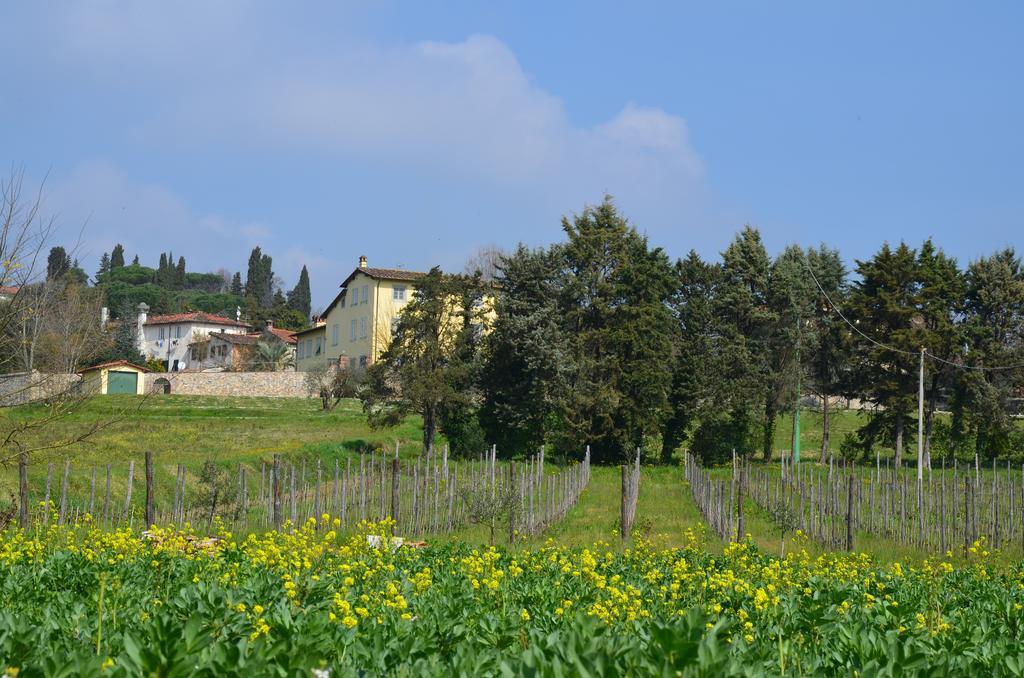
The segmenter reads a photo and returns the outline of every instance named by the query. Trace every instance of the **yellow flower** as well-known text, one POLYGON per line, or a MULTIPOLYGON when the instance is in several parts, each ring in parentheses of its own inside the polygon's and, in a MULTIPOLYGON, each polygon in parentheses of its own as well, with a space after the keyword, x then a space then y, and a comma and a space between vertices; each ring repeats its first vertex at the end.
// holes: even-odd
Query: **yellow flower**
POLYGON ((524 608, 523 608, 520 613, 520 617, 523 622, 528 622, 531 618, 529 612, 524 608))

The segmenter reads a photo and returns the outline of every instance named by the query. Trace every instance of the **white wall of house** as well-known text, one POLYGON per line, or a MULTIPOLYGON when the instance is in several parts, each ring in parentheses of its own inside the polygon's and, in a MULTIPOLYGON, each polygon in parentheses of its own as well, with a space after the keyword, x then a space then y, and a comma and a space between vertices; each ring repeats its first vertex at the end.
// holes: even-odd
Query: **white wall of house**
POLYGON ((194 341, 205 340, 211 332, 224 332, 230 334, 244 334, 247 328, 210 323, 194 322, 181 322, 153 325, 149 324, 143 325, 142 352, 148 358, 152 358, 165 362, 169 371, 181 370, 201 367, 197 361, 195 365, 190 364, 189 344, 194 341))

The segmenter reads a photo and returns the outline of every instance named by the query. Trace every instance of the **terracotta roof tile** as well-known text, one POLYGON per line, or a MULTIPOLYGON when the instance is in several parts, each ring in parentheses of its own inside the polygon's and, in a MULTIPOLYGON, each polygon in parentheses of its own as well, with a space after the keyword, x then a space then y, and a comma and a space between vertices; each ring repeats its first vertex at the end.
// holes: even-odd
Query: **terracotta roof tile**
POLYGON ((281 340, 289 344, 297 344, 297 340, 295 336, 295 332, 279 328, 270 328, 269 331, 281 340))
POLYGON ((369 267, 356 270, 356 272, 362 272, 372 278, 376 278, 390 280, 414 281, 426 275, 426 273, 400 269, 378 268, 373 268, 369 267))
POLYGON ((216 338, 231 344, 244 345, 253 345, 258 342, 262 335, 242 334, 219 332, 211 332, 208 336, 212 338, 216 338))
POLYGON ((135 364, 123 359, 119 360, 111 361, 91 366, 79 371, 79 373, 100 369, 122 366, 129 366, 143 371, 144 372, 151 372, 148 368, 135 364))
POLYGON ((145 325, 153 325, 179 323, 194 322, 199 323, 224 325, 236 327, 250 327, 246 323, 204 312, 193 312, 189 313, 183 313, 151 316, 146 320, 145 325))

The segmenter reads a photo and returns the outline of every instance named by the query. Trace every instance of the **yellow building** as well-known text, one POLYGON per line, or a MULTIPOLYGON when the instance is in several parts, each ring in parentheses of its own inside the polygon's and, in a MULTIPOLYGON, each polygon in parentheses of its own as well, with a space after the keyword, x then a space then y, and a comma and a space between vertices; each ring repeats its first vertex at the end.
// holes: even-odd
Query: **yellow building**
POLYGON ((82 388, 84 392, 92 394, 108 394, 123 393, 141 395, 145 393, 144 376, 150 370, 124 360, 118 360, 93 366, 80 371, 82 388))
POLYGON ((413 271, 369 267, 365 256, 360 256, 358 267, 340 284, 341 291, 322 313, 320 324, 296 334, 297 343, 296 364, 298 370, 307 371, 316 366, 327 364, 340 364, 355 367, 365 367, 375 361, 387 347, 394 326, 403 307, 411 300, 416 280, 427 274, 413 271))

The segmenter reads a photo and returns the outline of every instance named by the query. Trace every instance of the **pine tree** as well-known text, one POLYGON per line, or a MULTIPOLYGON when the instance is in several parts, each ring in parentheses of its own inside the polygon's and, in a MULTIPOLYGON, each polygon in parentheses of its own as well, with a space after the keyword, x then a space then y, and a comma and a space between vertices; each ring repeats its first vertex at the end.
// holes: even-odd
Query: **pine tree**
POLYGON ((140 263, 139 256, 136 254, 133 259, 132 264, 134 266, 138 266, 140 263))
POLYGON ((534 450, 544 443, 552 428, 552 414, 567 390, 569 355, 565 348, 567 343, 559 304, 560 288, 560 248, 530 250, 521 245, 514 253, 502 259, 496 279, 497 296, 493 326, 486 338, 485 349, 486 356, 481 377, 483 396, 481 419, 489 440, 502 451, 534 450))
MULTIPOLYGON (((974 367, 1015 365, 1024 363, 1024 267, 1013 249, 1007 248, 987 257, 982 257, 968 266, 965 277, 964 316, 962 326, 969 348, 965 357, 965 363, 974 367)), ((953 408, 953 441, 964 448, 973 443, 970 451, 983 455, 1012 453, 1015 425, 1006 408, 1014 393, 1023 386, 1022 370, 963 370, 955 390, 953 408)))
POLYGON ((311 311, 311 295, 309 278, 306 266, 304 265, 301 270, 298 282, 294 288, 288 293, 287 300, 288 308, 301 313, 304 317, 309 318, 311 311))
MULTIPOLYGON (((767 300, 771 316, 764 343, 765 371, 765 402, 762 421, 762 452, 766 460, 770 459, 773 447, 776 423, 781 412, 791 412, 795 416, 796 408, 808 381, 804 376, 807 359, 816 350, 817 334, 811 330, 816 296, 813 281, 808 274, 805 254, 799 246, 789 245, 773 262, 770 270, 767 300)), ((790 447, 795 447, 795 420, 790 447)))
POLYGON ((701 404, 715 401, 707 396, 719 373, 714 339, 718 334, 714 295, 721 272, 718 266, 704 262, 695 251, 691 250, 686 259, 678 261, 675 268, 677 287, 670 304, 678 326, 675 349, 671 359, 672 383, 669 395, 669 412, 662 436, 662 463, 671 463, 674 452, 687 438, 693 425, 703 415, 701 404))
POLYGON ((120 320, 113 335, 113 339, 105 353, 95 359, 99 362, 118 360, 127 360, 135 364, 145 365, 145 358, 139 350, 137 342, 137 333, 138 329, 134 321, 135 309, 126 304, 119 307, 117 316, 120 320))
POLYGON ((233 295, 242 296, 245 290, 242 283, 241 278, 240 272, 235 272, 231 282, 230 289, 230 293, 233 295))
POLYGON ((97 281, 102 276, 107 273, 110 269, 111 259, 109 253, 104 253, 101 257, 99 268, 96 274, 97 281))
POLYGON ((725 418, 732 429, 737 453, 744 454, 753 449, 770 446, 763 429, 758 436, 753 430, 754 422, 763 421, 769 390, 768 340, 775 316, 769 306, 769 288, 771 263, 757 230, 746 225, 722 255, 721 279, 715 299, 716 315, 721 334, 718 338, 719 362, 723 370, 719 377, 715 394, 725 418))
POLYGON ((822 245, 816 250, 811 248, 807 252, 808 265, 817 282, 812 292, 815 296, 813 323, 810 329, 815 335, 815 345, 811 351, 803 350, 802 355, 807 355, 809 379, 807 386, 820 397, 822 405, 822 430, 821 463, 827 463, 831 447, 830 434, 830 398, 843 392, 844 386, 844 367, 848 365, 851 340, 844 321, 840 318, 839 313, 845 305, 848 293, 847 272, 838 251, 822 245))
POLYGON ((124 247, 118 242, 113 249, 110 255, 110 268, 117 268, 125 266, 124 257, 124 247))
POLYGON ((934 416, 941 394, 949 390, 961 376, 961 372, 949 363, 961 361, 964 357, 965 334, 958 321, 963 317, 966 291, 966 280, 954 259, 948 256, 929 239, 922 244, 918 253, 917 272, 919 283, 919 311, 923 326, 922 344, 930 354, 939 357, 942 361, 929 361, 926 366, 924 436, 924 463, 931 465, 931 441, 934 425, 934 416))
POLYGON ((572 387, 562 405, 561 418, 564 426, 555 441, 565 453, 589 443, 595 461, 620 462, 630 458, 648 434, 657 435, 668 413, 668 396, 672 376, 668 360, 672 349, 674 326, 667 304, 674 287, 672 269, 663 251, 649 248, 647 241, 617 210, 608 196, 599 206, 588 208, 571 220, 563 219, 563 229, 569 238, 563 249, 564 285, 562 292, 564 325, 569 342, 572 387))
POLYGON ((855 343, 854 362, 851 371, 851 385, 856 395, 879 406, 858 432, 865 450, 869 450, 876 440, 885 440, 893 444, 895 451, 895 465, 900 466, 906 437, 908 414, 916 409, 918 378, 917 351, 924 341, 923 328, 919 323, 920 287, 916 252, 902 242, 895 250, 886 243, 870 260, 857 262, 858 281, 854 284, 849 303, 849 316, 868 337, 877 337, 881 344, 859 341, 855 343))
POLYGON ((77 259, 75 259, 71 264, 67 271, 63 274, 63 279, 70 283, 81 285, 88 285, 88 274, 81 268, 77 259))

